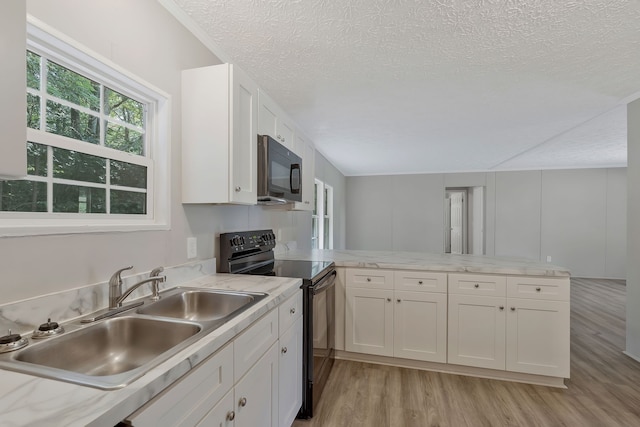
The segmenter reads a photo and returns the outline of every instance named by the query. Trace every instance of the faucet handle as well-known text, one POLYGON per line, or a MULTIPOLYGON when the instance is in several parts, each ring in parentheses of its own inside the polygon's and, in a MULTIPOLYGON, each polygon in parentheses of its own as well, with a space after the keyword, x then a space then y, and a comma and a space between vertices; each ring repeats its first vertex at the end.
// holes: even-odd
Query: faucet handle
POLYGON ((122 282, 121 273, 126 270, 129 270, 133 268, 133 266, 129 266, 118 270, 114 273, 109 281, 110 285, 120 285, 122 282))
POLYGON ((164 268, 162 267, 157 267, 150 272, 149 277, 152 277, 157 276, 164 271, 164 268))

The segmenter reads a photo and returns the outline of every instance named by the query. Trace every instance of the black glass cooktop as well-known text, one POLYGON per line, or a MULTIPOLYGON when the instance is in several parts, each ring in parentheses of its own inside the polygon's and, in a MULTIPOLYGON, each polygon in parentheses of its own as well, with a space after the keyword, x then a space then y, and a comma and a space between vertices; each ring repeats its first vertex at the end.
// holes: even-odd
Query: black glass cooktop
POLYGON ((253 270, 247 273, 254 275, 265 275, 283 277, 300 278, 309 281, 313 281, 317 278, 324 276, 323 272, 328 268, 332 266, 333 262, 323 261, 311 261, 289 260, 274 260, 273 262, 253 270))

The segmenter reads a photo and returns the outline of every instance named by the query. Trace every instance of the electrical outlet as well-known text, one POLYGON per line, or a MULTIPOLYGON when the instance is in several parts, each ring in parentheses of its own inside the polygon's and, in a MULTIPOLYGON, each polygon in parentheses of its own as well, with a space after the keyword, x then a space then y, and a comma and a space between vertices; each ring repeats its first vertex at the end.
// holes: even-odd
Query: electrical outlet
POLYGON ((191 237, 187 238, 187 257, 188 259, 192 259, 197 257, 197 238, 195 237, 191 237))
POLYGON ((546 258, 546 260, 549 264, 552 260, 552 259, 550 255, 549 254, 546 258))

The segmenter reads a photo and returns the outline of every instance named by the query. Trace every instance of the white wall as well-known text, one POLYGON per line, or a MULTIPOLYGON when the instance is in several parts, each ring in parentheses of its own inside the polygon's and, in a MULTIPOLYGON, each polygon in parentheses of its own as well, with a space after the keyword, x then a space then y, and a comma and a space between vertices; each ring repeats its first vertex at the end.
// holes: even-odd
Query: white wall
POLYGON ((640 99, 628 104, 627 114, 628 140, 627 148, 628 154, 627 183, 628 181, 627 196, 628 209, 627 213, 629 220, 627 226, 627 261, 626 312, 626 353, 640 361, 640 262, 640 222, 636 219, 640 218, 640 99))
MULTIPOLYGON (((198 258, 204 259, 215 256, 216 236, 221 232, 247 229, 270 228, 279 229, 283 241, 296 241, 301 248, 310 248, 311 213, 307 212, 291 212, 254 206, 183 206, 180 201, 181 169, 180 70, 221 63, 155 0, 29 0, 27 4, 28 13, 171 95, 172 107, 171 140, 171 210, 171 231, 160 231, 0 238, 0 304, 107 280, 118 267, 134 264, 134 273, 147 271, 157 266, 172 266, 186 262, 186 237, 198 236, 198 258)), ((344 199, 344 183, 340 183, 339 172, 330 170, 335 192, 344 199)), ((344 230, 344 221, 339 228, 344 230)))
POLYGON ((347 177, 347 249, 368 249, 442 252, 444 229, 443 211, 444 189, 448 187, 464 187, 485 186, 485 247, 487 255, 518 257, 546 261, 547 256, 552 256, 552 263, 570 268, 574 276, 620 278, 625 278, 626 228, 626 168, 612 169, 594 169, 453 174, 438 174, 356 177, 347 177))

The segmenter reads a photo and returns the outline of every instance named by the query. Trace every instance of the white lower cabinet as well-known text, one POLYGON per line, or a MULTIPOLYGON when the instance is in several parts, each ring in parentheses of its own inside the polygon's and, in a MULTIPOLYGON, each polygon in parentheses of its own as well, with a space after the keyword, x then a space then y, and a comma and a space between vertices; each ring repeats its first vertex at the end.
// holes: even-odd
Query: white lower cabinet
POLYGON ((303 377, 302 379, 303 343, 302 337, 303 331, 303 321, 301 315, 290 328, 280 337, 279 372, 279 425, 282 427, 289 427, 294 421, 302 405, 302 397, 303 377))
POLYGON ((568 378, 570 373, 570 310, 569 303, 565 301, 549 301, 529 299, 513 299, 507 298, 506 350, 506 369, 510 371, 568 378))
POLYGON ((501 370, 505 370, 505 298, 499 297, 449 294, 448 323, 449 330, 448 339, 448 362, 456 364, 501 370))
POLYGON ((393 356, 402 358, 446 363, 447 337, 446 333, 447 317, 447 294, 442 294, 419 292, 395 291, 394 314, 394 345, 393 356))
POLYGON ((482 282, 477 275, 471 280, 459 280, 465 275, 455 275, 458 282, 472 284, 468 287, 449 285, 457 293, 449 293, 449 308, 448 363, 569 379, 570 369, 570 329, 569 278, 510 277, 503 280, 499 283, 506 283, 506 287, 485 286, 492 295, 502 294, 502 296, 485 296, 482 292, 486 283, 494 283, 493 279, 482 282))
POLYGON ((435 279, 434 273, 419 272, 417 276, 408 272, 397 272, 395 279, 392 271, 347 270, 345 330, 345 350, 353 352, 435 362, 446 362, 447 334, 447 313, 446 274, 444 284, 444 293, 392 290, 394 286, 400 289, 420 289, 423 285, 435 279), (379 289, 386 286, 391 289, 379 289))
POLYGON ((296 295, 262 317, 232 341, 125 419, 128 424, 134 426, 179 426, 290 427, 302 404, 302 294, 300 290, 296 295), (279 327, 280 317, 287 330, 282 331, 279 327))

